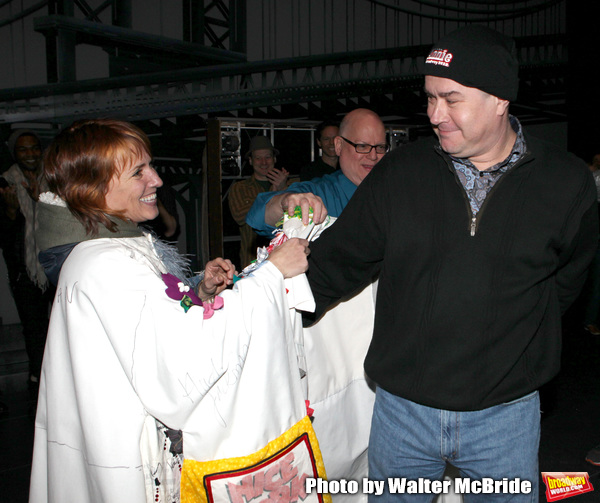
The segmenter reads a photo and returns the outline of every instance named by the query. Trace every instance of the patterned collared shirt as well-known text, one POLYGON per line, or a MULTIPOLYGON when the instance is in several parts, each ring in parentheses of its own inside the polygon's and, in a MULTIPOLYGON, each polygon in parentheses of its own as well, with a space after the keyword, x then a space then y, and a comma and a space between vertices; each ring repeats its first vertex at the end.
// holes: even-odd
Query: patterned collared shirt
POLYGON ((516 140, 511 152, 505 160, 485 170, 480 171, 467 159, 460 159, 451 156, 457 175, 467 194, 474 217, 481 208, 487 196, 498 181, 521 157, 526 151, 526 145, 522 130, 520 123, 516 117, 510 115, 510 123, 513 129, 517 134, 516 140))

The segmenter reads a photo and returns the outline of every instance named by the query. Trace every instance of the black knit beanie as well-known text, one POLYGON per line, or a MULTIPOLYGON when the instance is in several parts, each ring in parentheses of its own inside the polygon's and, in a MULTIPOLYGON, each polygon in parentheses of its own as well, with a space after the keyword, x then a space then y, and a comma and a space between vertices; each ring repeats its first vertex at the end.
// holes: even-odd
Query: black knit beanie
POLYGON ((433 47, 425 62, 425 69, 424 74, 453 80, 464 86, 477 88, 487 93, 512 102, 517 98, 518 86, 518 63, 516 49, 514 40, 490 28, 480 25, 469 25, 450 33, 438 41, 433 47))

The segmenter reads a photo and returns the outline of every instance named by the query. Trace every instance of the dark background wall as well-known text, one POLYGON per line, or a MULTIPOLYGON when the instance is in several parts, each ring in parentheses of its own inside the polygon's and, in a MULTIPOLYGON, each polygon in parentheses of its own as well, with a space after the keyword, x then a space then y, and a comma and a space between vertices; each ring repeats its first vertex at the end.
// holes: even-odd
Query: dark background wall
POLYGON ((598 24, 600 20, 600 2, 577 2, 573 0, 567 0, 567 29, 569 37, 568 47, 569 51, 567 89, 568 149, 588 162, 596 154, 600 154, 600 70, 599 37, 598 24))

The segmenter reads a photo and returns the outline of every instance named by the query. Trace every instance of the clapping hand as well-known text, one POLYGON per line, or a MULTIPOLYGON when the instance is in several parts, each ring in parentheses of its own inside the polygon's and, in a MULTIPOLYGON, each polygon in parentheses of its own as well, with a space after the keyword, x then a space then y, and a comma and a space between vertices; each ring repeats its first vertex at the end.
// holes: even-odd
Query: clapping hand
POLYGON ((282 190, 286 188, 287 182, 289 176, 289 172, 284 168, 279 169, 277 168, 273 168, 268 171, 266 175, 268 180, 271 182, 271 191, 278 191, 282 190))

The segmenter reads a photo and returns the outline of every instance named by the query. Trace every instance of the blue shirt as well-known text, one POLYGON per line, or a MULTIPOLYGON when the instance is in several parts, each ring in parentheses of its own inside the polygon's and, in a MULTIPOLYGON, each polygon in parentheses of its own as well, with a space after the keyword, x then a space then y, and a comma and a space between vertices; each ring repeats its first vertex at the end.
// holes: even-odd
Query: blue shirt
POLYGON ((292 184, 285 191, 260 193, 257 197, 246 217, 246 223, 252 227, 258 234, 269 237, 276 228, 265 223, 265 213, 266 205, 273 196, 283 193, 313 193, 321 198, 330 216, 338 217, 356 190, 356 186, 346 177, 341 170, 337 170, 335 173, 311 180, 292 184))

